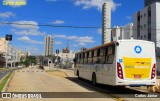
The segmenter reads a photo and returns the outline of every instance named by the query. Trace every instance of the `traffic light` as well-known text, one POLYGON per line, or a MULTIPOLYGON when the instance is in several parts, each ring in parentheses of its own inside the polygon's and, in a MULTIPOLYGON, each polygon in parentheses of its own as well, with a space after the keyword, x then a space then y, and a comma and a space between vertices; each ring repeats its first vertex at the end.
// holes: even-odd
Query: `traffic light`
POLYGON ((6 39, 8 41, 12 41, 12 35, 6 34, 5 40, 6 39))
POLYGON ((56 52, 56 54, 59 54, 59 49, 57 49, 56 52))

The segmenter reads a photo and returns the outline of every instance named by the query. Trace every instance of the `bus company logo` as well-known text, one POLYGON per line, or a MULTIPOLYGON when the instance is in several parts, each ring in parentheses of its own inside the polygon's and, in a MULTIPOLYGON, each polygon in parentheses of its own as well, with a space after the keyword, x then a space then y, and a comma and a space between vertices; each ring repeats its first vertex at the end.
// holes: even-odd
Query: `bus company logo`
POLYGON ((142 50, 141 46, 135 46, 135 48, 134 49, 137 54, 139 54, 143 51, 142 50))
POLYGON ((123 60, 121 59, 119 59, 119 63, 123 63, 123 60))

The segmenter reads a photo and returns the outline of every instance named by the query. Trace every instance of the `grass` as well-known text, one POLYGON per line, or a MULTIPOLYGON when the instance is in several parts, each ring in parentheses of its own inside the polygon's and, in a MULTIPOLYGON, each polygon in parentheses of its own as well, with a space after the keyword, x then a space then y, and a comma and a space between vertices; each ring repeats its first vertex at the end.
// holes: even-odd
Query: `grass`
POLYGON ((0 86, 0 93, 2 91, 7 81, 10 77, 12 73, 13 72, 10 73, 1 81, 0 86))
POLYGON ((10 68, 8 68, 0 68, 0 70, 6 70, 10 68))
POLYGON ((0 70, 4 70, 4 68, 0 68, 0 70))

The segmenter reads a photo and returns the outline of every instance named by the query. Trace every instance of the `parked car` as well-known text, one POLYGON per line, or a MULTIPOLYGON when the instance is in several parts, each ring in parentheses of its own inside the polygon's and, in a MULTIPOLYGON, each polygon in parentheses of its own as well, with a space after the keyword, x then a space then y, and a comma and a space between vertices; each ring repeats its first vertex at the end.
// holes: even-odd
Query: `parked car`
POLYGON ((16 67, 21 68, 22 68, 22 65, 19 65, 16 67))

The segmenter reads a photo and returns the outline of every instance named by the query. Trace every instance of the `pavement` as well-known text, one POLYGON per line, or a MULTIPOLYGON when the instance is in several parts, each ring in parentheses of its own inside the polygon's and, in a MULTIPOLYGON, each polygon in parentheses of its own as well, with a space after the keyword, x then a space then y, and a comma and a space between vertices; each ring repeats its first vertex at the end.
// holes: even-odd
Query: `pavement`
MULTIPOLYGON (((64 94, 70 93, 69 92, 75 93, 73 92, 81 92, 85 93, 94 92, 94 91, 88 88, 84 87, 79 84, 77 84, 68 79, 54 75, 50 74, 49 73, 37 68, 26 68, 19 70, 15 70, 14 74, 6 90, 6 92, 38 92, 36 93, 45 92, 55 92, 56 95, 56 92, 60 92, 60 94, 66 92, 68 92, 64 94)), ((89 101, 87 100, 94 101, 113 101, 116 99, 111 98, 110 99, 108 95, 108 98, 86 98, 81 97, 77 98, 55 98, 31 99, 23 99, 23 101, 89 101)), ((3 99, 3 101, 22 101, 22 99, 3 99)), ((71 75, 73 74, 68 74, 71 75)), ((101 95, 104 96, 103 94, 101 95)), ((105 96, 106 97, 106 94, 105 96)))

